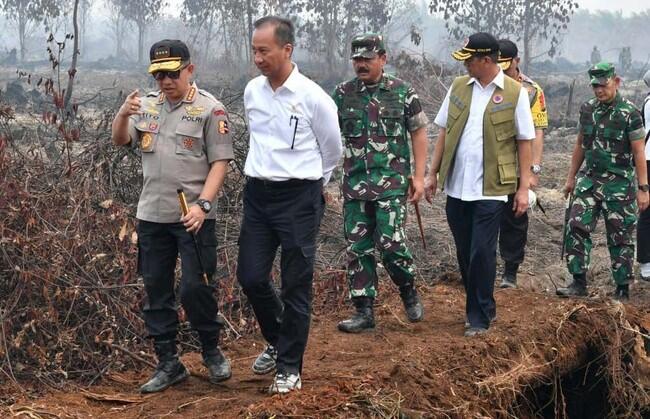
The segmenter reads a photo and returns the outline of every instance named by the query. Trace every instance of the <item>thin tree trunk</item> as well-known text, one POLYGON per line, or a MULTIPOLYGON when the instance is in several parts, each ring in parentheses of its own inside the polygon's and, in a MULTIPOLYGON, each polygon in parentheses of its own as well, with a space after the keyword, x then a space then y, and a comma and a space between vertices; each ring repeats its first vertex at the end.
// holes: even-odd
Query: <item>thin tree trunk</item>
POLYGON ((144 39, 145 31, 145 26, 144 22, 138 22, 138 63, 141 64, 143 63, 144 39))
POLYGON ((253 31, 252 12, 253 14, 252 7, 252 0, 247 0, 247 20, 248 38, 246 44, 247 45, 246 52, 247 59, 248 63, 252 63, 251 54, 252 37, 253 31))
POLYGON ((70 67, 68 71, 69 77, 64 99, 64 107, 68 113, 71 108, 70 104, 73 90, 75 76, 77 71, 76 67, 79 53, 79 36, 78 13, 79 0, 75 0, 74 4, 73 15, 74 38, 73 41, 73 53, 70 67))
POLYGON ((26 39, 26 18, 23 13, 27 12, 19 12, 19 36, 20 52, 21 62, 25 62, 26 51, 26 47, 25 43, 26 39))

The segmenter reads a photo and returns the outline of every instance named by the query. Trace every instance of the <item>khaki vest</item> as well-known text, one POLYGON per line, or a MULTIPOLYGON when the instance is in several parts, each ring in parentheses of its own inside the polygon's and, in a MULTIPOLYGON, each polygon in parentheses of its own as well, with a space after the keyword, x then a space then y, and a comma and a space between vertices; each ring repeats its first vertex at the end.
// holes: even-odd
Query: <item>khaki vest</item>
MULTIPOLYGON (((516 192, 517 184, 517 153, 515 115, 515 111, 519 96, 521 84, 506 76, 504 80, 504 89, 496 87, 484 113, 483 132, 483 195, 488 196, 499 196, 506 195, 516 192)), ((455 79, 452 85, 450 96, 446 133, 445 146, 439 174, 439 183, 443 189, 445 180, 452 169, 458 144, 469 116, 473 88, 472 84, 467 85, 470 76, 463 76, 455 79)))

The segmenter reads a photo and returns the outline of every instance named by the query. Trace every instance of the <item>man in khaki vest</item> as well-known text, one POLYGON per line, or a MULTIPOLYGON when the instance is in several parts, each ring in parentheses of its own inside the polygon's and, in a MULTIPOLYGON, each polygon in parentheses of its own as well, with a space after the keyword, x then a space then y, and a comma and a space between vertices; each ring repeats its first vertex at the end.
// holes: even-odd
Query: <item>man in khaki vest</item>
POLYGON ((496 316, 496 305, 493 294, 496 271, 496 246, 501 215, 507 201, 507 195, 515 193, 512 210, 520 217, 528 209, 528 187, 530 182, 531 140, 536 136, 527 93, 518 82, 506 76, 498 65, 499 47, 497 40, 489 33, 477 33, 470 36, 464 47, 452 54, 455 59, 464 63, 469 75, 456 78, 445 98, 435 121, 440 130, 434 150, 426 188, 427 199, 431 202, 439 183, 447 195, 446 210, 449 225, 455 241, 458 262, 466 293, 466 327, 465 336, 469 337, 485 333, 496 316), (519 167, 521 181, 517 187, 517 167, 519 167))

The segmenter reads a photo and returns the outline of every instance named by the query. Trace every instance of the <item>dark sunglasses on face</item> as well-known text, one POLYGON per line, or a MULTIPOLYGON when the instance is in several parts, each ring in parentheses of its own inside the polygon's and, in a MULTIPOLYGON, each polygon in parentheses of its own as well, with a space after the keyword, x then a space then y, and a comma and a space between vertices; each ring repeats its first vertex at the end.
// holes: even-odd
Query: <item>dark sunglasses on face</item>
POLYGON ((168 77, 173 80, 177 80, 180 76, 181 71, 187 67, 188 66, 184 66, 179 69, 174 71, 159 71, 152 74, 155 80, 160 81, 164 80, 165 77, 168 77))

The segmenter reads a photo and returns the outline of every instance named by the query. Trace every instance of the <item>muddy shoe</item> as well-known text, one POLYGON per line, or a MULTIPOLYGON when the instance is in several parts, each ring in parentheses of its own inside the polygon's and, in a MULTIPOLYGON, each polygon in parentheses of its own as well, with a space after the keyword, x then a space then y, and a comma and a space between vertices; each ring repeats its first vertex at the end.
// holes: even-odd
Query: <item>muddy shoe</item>
POLYGON ((223 354, 222 352, 218 347, 208 351, 203 354, 203 360, 204 364, 208 370, 209 380, 212 383, 218 383, 229 379, 232 375, 230 363, 227 358, 223 354))
POLYGON ((375 325, 373 309, 373 299, 369 297, 354 297, 353 300, 356 310, 355 314, 349 319, 344 320, 338 323, 338 329, 343 332, 350 333, 359 333, 366 330, 374 329, 375 325))
POLYGON ((469 327, 464 333, 465 338, 466 337, 472 337, 484 334, 488 332, 488 329, 479 327, 469 327))
POLYGON ((159 341, 154 343, 159 362, 154 373, 148 382, 141 386, 140 393, 150 393, 159 392, 174 384, 181 382, 189 377, 189 373, 185 367, 180 361, 176 352, 176 341, 159 341))
POLYGON ((626 302, 629 301, 629 285, 617 285, 614 295, 614 299, 622 302, 626 302))
POLYGON ((262 375, 267 374, 271 372, 276 369, 277 354, 277 350, 271 345, 267 345, 265 349, 255 360, 252 366, 252 369, 255 374, 262 375))
POLYGON ((278 372, 275 377, 274 380, 269 389, 269 394, 284 394, 294 390, 300 390, 302 386, 301 383, 301 379, 299 374, 292 374, 290 373, 278 372))
POLYGON ((502 276, 502 280, 499 286, 499 287, 503 289, 512 288, 517 288, 517 284, 516 273, 515 275, 511 274, 505 274, 502 276))
POLYGON ((420 300, 415 287, 410 286, 400 289, 400 295, 402 299, 407 317, 410 322, 420 322, 423 318, 423 306, 420 300))
POLYGON ((573 276, 573 280, 568 287, 559 288, 556 290, 556 294, 561 297, 587 296, 586 277, 584 274, 577 274, 573 276))
POLYGON ((502 277, 502 280, 499 287, 503 289, 508 288, 517 288, 517 279, 518 265, 514 264, 506 263, 502 277))

